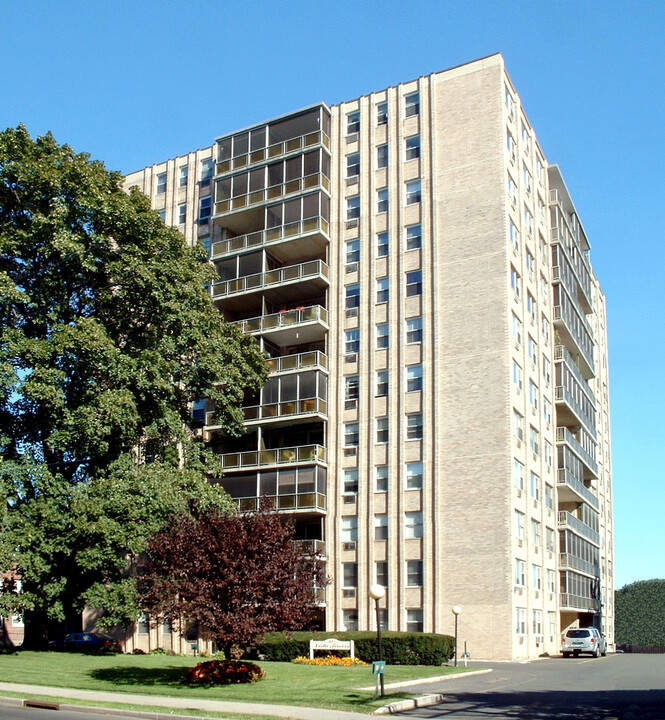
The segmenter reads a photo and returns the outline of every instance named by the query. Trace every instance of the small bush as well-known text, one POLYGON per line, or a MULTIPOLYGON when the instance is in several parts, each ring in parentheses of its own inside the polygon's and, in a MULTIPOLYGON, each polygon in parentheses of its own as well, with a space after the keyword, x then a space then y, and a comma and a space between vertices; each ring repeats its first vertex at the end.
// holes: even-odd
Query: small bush
MULTIPOLYGON (((372 632, 301 632, 287 633, 269 633, 257 645, 258 650, 271 661, 288 662, 299 656, 309 657, 309 640, 322 640, 332 637, 347 640, 354 640, 356 657, 366 662, 370 662, 378 658, 378 646, 376 634, 372 632)), ((382 646, 384 659, 388 665, 426 665, 435 666, 445 664, 454 654, 454 638, 448 635, 398 632, 382 632, 382 646)))
POLYGON ((198 664, 188 670, 186 681, 192 684, 226 684, 258 682, 265 677, 265 673, 258 665, 245 661, 210 660, 198 664))
POLYGON ((139 648, 135 648, 132 650, 132 654, 137 655, 143 655, 147 654, 145 651, 139 648))
POLYGON ((150 650, 148 654, 151 655, 167 655, 167 651, 163 648, 161 648, 157 647, 159 648, 154 648, 150 650))
POLYGON ((291 662, 295 664, 313 665, 320 666, 340 666, 344 667, 359 666, 366 667, 367 663, 358 658, 352 658, 348 656, 341 657, 336 655, 328 655, 323 657, 316 657, 312 659, 302 656, 294 658, 291 662))

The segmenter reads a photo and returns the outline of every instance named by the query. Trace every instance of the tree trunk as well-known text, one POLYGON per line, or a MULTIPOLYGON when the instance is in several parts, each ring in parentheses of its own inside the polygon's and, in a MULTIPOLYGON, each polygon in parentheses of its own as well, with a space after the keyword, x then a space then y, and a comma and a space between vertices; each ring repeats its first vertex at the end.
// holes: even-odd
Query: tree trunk
POLYGON ((48 625, 48 620, 45 612, 41 611, 26 611, 24 617, 24 638, 22 648, 28 650, 43 650, 49 648, 48 625))

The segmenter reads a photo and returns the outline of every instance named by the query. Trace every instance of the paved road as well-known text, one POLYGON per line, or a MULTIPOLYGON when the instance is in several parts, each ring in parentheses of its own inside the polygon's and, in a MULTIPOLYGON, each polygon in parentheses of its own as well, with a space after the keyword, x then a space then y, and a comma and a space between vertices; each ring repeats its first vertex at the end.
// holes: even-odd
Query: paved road
POLYGON ((665 720, 665 655, 627 655, 619 654, 597 659, 584 657, 566 659, 555 657, 527 663, 473 663, 492 668, 492 673, 419 686, 418 691, 445 694, 445 700, 439 704, 402 713, 405 718, 460 720, 527 720, 602 720, 606 718, 618 718, 646 720, 665 720))

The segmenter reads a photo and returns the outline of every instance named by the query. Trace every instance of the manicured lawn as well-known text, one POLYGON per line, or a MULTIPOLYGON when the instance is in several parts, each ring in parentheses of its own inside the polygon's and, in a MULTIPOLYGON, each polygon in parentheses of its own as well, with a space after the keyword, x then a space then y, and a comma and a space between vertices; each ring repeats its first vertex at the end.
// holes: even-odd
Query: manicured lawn
MULTIPOLYGON (((182 684, 186 669, 197 662, 198 658, 155 655, 109 655, 101 656, 48 652, 18 652, 10 655, 0 655, 0 677, 2 681, 79 689, 178 697, 332 708, 360 712, 372 712, 376 707, 391 701, 418 694, 417 688, 387 690, 388 697, 382 702, 373 700, 373 690, 361 689, 375 686, 371 667, 322 667, 266 662, 259 663, 266 672, 266 679, 255 684, 209 687, 193 687, 182 684)), ((460 670, 450 667, 390 666, 386 668, 385 683, 389 683, 451 674, 460 670)), ((155 705, 160 705, 156 696, 155 705)))

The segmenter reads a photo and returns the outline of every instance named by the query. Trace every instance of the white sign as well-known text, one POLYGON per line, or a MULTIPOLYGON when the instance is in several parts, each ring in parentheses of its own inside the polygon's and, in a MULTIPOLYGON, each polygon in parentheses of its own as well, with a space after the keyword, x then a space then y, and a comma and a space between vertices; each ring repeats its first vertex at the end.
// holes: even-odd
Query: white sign
POLYGON ((348 651, 353 660, 355 656, 354 651, 354 641, 352 640, 346 641, 335 638, 330 638, 320 641, 310 640, 310 660, 314 659, 314 650, 324 650, 328 651, 335 650, 348 651))

